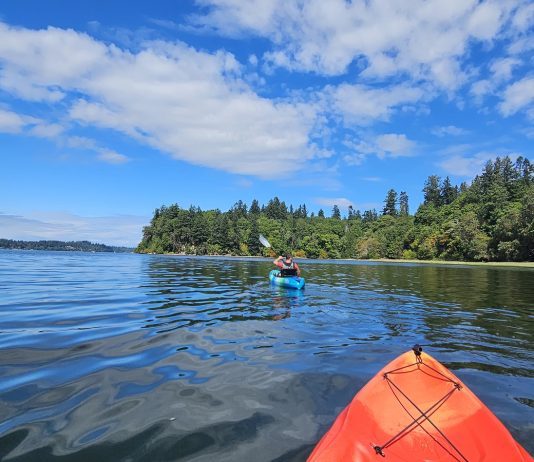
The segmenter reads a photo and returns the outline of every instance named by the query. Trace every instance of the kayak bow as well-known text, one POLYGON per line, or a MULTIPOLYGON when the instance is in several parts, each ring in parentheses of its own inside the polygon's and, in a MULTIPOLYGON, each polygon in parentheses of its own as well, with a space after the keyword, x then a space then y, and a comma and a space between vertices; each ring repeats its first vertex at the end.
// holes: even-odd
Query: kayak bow
POLYGON ((352 401, 338 417, 330 429, 319 442, 307 462, 364 462, 368 461, 411 462, 423 461, 464 462, 530 462, 534 460, 516 441, 494 414, 448 369, 417 346, 412 351, 402 354, 376 374, 357 394, 352 401))

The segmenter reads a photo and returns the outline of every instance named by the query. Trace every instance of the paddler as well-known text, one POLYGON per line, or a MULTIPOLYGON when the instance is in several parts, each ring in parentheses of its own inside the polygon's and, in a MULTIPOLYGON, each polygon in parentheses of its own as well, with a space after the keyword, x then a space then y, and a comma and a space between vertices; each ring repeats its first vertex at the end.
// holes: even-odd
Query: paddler
POLYGON ((281 277, 295 276, 295 275, 300 277, 300 269, 297 263, 293 261, 292 255, 290 253, 286 253, 285 256, 280 256, 272 262, 272 263, 281 269, 280 274, 281 277))

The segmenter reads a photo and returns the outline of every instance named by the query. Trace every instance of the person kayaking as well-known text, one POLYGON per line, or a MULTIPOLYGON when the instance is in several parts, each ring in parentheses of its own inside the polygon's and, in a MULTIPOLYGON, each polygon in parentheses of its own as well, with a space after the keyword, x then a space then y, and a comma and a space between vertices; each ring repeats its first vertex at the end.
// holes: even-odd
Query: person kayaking
POLYGON ((293 261, 292 254, 288 253, 284 256, 280 256, 272 262, 276 265, 276 266, 280 268, 280 276, 283 277, 296 276, 300 277, 300 269, 297 263, 293 261))

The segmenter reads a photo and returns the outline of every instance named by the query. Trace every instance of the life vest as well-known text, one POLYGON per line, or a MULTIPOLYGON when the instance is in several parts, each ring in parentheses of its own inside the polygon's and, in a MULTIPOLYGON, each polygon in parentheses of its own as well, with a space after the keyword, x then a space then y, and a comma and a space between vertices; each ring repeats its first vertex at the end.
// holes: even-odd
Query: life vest
POLYGON ((288 265, 285 260, 283 260, 281 261, 282 265, 282 269, 294 269, 294 263, 292 259, 289 265, 288 265))

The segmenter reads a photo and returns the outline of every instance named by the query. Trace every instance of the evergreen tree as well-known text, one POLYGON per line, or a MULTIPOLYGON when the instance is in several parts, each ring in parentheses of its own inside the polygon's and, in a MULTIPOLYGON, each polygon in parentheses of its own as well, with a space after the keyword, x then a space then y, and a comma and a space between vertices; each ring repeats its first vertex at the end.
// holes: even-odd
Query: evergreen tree
POLYGON ((325 217, 324 212, 321 208, 318 212, 318 217, 323 218, 325 217))
POLYGON ((236 202, 229 212, 230 213, 232 214, 234 219, 243 218, 247 217, 247 207, 245 203, 241 200, 237 201, 239 202, 236 202))
POLYGON ((258 201, 255 199, 254 199, 251 204, 249 211, 250 214, 256 216, 258 216, 261 212, 258 201))
POLYGON ((270 200, 265 208, 265 214, 268 218, 275 219, 283 220, 287 218, 288 212, 286 204, 277 197, 270 200))
POLYGON ((401 190, 399 201, 399 210, 400 208, 399 215, 402 216, 408 216, 409 214, 408 196, 406 192, 402 191, 401 190))
POLYGON ((456 198, 458 194, 458 190, 451 184, 449 176, 447 176, 443 182, 440 193, 440 203, 444 205, 451 204, 456 198))
POLYGON ((377 220, 378 218, 376 210, 372 209, 374 210, 368 210, 363 213, 362 221, 368 223, 370 223, 377 220))
POLYGON ((259 230, 257 219, 253 218, 251 225, 251 229, 248 240, 247 244, 250 255, 259 255, 261 252, 261 248, 259 238, 260 233, 259 230))
POLYGON ((437 175, 433 175, 428 177, 423 190, 424 194, 424 204, 431 204, 437 207, 441 206, 441 200, 440 179, 437 175))
POLYGON ((384 202, 385 204, 382 213, 384 215, 398 216, 397 205, 397 193, 394 189, 390 189, 384 202))
POLYGON ((335 219, 341 219, 341 215, 339 207, 336 205, 334 205, 332 211, 332 218, 335 219))

